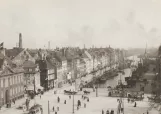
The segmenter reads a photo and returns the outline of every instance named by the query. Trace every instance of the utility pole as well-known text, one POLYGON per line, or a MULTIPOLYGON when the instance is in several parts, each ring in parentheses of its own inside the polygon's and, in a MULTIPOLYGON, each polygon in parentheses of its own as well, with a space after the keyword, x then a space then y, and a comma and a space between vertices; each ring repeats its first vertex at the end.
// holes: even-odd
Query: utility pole
POLYGON ((35 75, 34 77, 34 95, 36 93, 36 89, 35 80, 35 75))
POLYGON ((50 110, 49 101, 48 102, 48 114, 50 114, 50 110))
POLYGON ((73 111, 73 114, 75 113, 74 110, 74 89, 72 95, 73 93, 73 109, 72 107, 73 111))

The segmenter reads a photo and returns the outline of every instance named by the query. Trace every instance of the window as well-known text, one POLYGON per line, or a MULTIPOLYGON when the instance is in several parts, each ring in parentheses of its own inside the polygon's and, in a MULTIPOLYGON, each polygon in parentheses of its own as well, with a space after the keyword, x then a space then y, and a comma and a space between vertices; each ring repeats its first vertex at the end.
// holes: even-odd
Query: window
POLYGON ((3 80, 3 87, 5 87, 5 77, 3 80))
POLYGON ((8 78, 5 78, 5 87, 8 87, 8 78))
POLYGON ((19 75, 19 79, 20 83, 22 80, 21 79, 21 75, 19 75))
POLYGON ((15 86, 14 90, 15 88, 15 94, 17 94, 17 90, 15 86))
POLYGON ((14 95, 15 91, 14 93, 14 88, 12 88, 12 95, 14 95))
POLYGON ((1 86, 3 89, 3 80, 1 78, 1 86))
POLYGON ((1 98, 4 98, 3 91, 1 91, 1 98))
POLYGON ((16 76, 14 76, 14 84, 16 84, 16 76))
POLYGON ((10 85, 12 85, 12 76, 10 79, 10 85))
POLYGON ((19 83, 19 79, 17 74, 17 83, 19 83))
POLYGON ((12 96, 12 87, 10 90, 10 96, 12 96))
POLYGON ((8 78, 8 86, 11 85, 10 82, 10 78, 8 78))

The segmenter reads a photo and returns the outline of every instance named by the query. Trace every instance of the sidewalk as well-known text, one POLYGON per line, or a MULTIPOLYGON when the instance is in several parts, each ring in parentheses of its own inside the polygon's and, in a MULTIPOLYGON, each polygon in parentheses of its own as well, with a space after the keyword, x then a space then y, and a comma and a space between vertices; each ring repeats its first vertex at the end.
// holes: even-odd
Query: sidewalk
MULTIPOLYGON (((22 106, 22 104, 24 104, 27 98, 28 97, 23 97, 25 98, 20 99, 15 102, 15 104, 12 103, 11 108, 6 108, 6 105, 2 106, 1 111, 0 109, 0 114, 2 113, 3 114, 3 113, 8 111, 9 113, 10 111, 11 110, 18 107, 18 106, 22 106)), ((58 94, 60 94, 64 93, 64 89, 65 90, 73 89, 74 87, 68 84, 66 85, 61 88, 54 88, 54 90, 56 90, 58 94)), ((49 91, 44 93, 44 94, 48 94, 52 92, 53 92, 54 95, 54 91, 53 90, 49 90, 49 91)), ((31 102, 34 102, 34 99, 32 99, 31 102)), ((35 97, 37 98, 41 96, 39 96, 39 95, 35 97)))
POLYGON ((13 108, 18 108, 16 107, 20 106, 25 103, 26 97, 23 97, 23 98, 16 101, 15 100, 15 104, 12 103, 11 106, 11 108, 6 108, 6 105, 2 106, 1 111, 0 109, 0 113, 2 113, 13 108))

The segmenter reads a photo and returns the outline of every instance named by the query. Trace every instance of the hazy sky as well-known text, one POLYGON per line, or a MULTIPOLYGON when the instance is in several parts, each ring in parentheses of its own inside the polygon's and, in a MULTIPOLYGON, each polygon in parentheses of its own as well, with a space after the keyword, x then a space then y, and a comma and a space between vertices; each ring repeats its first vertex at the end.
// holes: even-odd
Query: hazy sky
POLYGON ((145 43, 147 42, 149 47, 154 46, 154 47, 158 46, 161 42, 161 0, 0 0, 0 42, 4 42, 6 48, 10 48, 16 46, 16 42, 18 42, 18 33, 21 32, 23 37, 23 46, 30 48, 42 48, 45 44, 47 48, 48 41, 51 41, 51 47, 54 48, 57 46, 79 46, 83 47, 83 43, 88 47, 93 45, 98 46, 103 46, 121 47, 125 48, 130 47, 145 47, 145 43))

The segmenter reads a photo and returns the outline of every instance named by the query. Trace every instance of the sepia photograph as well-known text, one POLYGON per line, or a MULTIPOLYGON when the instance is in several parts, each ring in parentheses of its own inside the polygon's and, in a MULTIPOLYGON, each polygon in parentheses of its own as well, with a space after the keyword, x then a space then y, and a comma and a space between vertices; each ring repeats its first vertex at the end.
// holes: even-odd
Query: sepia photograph
POLYGON ((0 114, 161 114, 161 0, 0 0, 0 114))

